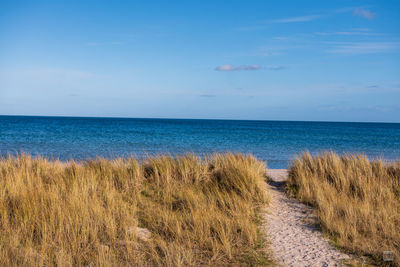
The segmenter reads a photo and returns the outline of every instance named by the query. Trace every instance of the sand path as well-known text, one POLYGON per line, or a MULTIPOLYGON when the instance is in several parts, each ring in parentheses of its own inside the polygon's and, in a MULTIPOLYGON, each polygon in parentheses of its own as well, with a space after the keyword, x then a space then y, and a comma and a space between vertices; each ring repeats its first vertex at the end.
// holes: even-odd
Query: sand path
POLYGON ((313 224, 316 220, 311 208, 301 203, 294 199, 288 197, 284 191, 284 182, 287 176, 287 170, 268 170, 267 175, 273 179, 267 185, 271 199, 265 218, 264 229, 270 242, 273 255, 278 263, 283 266, 341 266, 342 259, 349 259, 348 255, 342 253, 334 248, 329 244, 327 239, 322 236, 322 233, 313 224))

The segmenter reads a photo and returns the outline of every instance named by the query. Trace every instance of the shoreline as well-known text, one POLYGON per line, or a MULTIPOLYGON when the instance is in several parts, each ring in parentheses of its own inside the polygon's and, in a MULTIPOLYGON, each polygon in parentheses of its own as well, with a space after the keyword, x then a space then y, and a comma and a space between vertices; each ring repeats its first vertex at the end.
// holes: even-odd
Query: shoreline
POLYGON ((288 177, 288 169, 267 169, 266 172, 266 176, 272 179, 272 181, 277 182, 286 182, 288 177))

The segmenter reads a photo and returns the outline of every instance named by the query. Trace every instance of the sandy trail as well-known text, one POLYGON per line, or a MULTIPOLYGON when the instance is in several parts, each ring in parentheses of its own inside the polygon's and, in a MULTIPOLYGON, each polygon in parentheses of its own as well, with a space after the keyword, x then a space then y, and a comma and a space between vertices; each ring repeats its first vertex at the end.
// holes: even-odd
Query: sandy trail
POLYGON ((349 259, 348 255, 342 253, 331 246, 318 229, 311 223, 315 221, 315 217, 312 212, 312 208, 308 207, 294 199, 289 198, 284 191, 284 182, 287 176, 287 170, 268 170, 267 175, 273 179, 267 185, 271 199, 265 218, 264 229, 270 242, 273 255, 279 264, 283 266, 341 266, 342 259, 349 259))

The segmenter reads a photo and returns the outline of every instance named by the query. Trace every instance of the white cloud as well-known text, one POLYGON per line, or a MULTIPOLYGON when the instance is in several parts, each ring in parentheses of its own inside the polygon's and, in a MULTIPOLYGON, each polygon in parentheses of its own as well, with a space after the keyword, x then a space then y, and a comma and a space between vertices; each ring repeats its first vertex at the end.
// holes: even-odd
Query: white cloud
POLYGON ((232 71, 251 70, 259 70, 263 69, 270 70, 282 70, 286 68, 285 66, 278 65, 272 66, 262 67, 256 64, 252 65, 243 65, 235 67, 233 65, 229 64, 224 64, 226 65, 222 65, 215 68, 215 70, 220 71, 232 71))
POLYGON ((283 36, 275 36, 277 37, 272 37, 272 39, 281 41, 285 41, 289 40, 289 37, 283 36))
POLYGON ((269 20, 264 21, 260 21, 254 25, 246 26, 237 28, 237 30, 242 31, 251 31, 262 30, 269 26, 271 23, 274 24, 287 23, 306 22, 315 20, 324 16, 325 15, 309 15, 307 16, 301 16, 285 18, 269 20))
POLYGON ((282 70, 287 68, 284 66, 278 65, 276 66, 270 66, 265 69, 272 70, 282 70))
POLYGON ((261 66, 257 65, 258 64, 250 65, 243 65, 236 67, 230 64, 226 64, 224 65, 219 66, 214 70, 221 71, 231 71, 248 70, 257 70, 261 69, 261 66))
POLYGON ((339 43, 332 49, 328 51, 329 53, 344 54, 369 54, 376 53, 389 52, 395 50, 399 48, 399 43, 393 42, 375 42, 373 43, 339 43))
POLYGON ((354 16, 358 16, 363 17, 367 19, 374 19, 376 17, 376 13, 374 13, 368 10, 361 8, 356 8, 355 10, 354 8, 353 14, 354 16))
POLYGON ((322 17, 322 15, 311 15, 307 16, 302 16, 279 19, 269 21, 271 22, 274 23, 288 23, 301 22, 305 22, 312 21, 314 20, 322 17))
POLYGON ((323 36, 337 35, 352 36, 377 36, 382 35, 382 34, 365 31, 339 31, 337 32, 316 32, 313 34, 323 36))
POLYGON ((377 14, 365 9, 362 7, 346 7, 332 10, 328 10, 320 12, 319 14, 290 17, 268 20, 260 21, 254 25, 245 26, 237 28, 237 30, 242 31, 251 31, 262 30, 270 26, 270 24, 294 23, 303 22, 308 22, 316 20, 323 18, 327 18, 342 13, 348 13, 352 12, 354 16, 360 16, 369 19, 376 18, 377 14))

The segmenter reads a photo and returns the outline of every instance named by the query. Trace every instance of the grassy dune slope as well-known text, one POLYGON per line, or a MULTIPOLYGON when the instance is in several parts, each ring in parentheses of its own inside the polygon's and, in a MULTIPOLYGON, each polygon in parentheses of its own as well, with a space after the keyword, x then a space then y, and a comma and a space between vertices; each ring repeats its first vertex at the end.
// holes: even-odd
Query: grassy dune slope
POLYGON ((114 265, 166 265, 171 266, 249 264, 268 264, 260 235, 257 228, 257 208, 266 201, 262 185, 265 165, 251 156, 227 154, 218 154, 207 158, 200 158, 190 155, 177 158, 159 156, 140 163, 135 158, 109 160, 101 159, 79 163, 52 161, 23 155, 0 160, 0 265, 50 265, 68 266, 77 265, 107 266, 114 265))
POLYGON ((333 153, 328 153, 313 157, 308 153, 304 153, 301 157, 294 161, 289 173, 289 179, 288 186, 301 201, 315 206, 322 228, 330 234, 337 245, 357 254, 370 256, 378 265, 383 264, 383 251, 393 251, 395 261, 387 264, 400 265, 400 162, 389 166, 379 161, 369 161, 364 155, 357 155, 339 156, 333 153))

